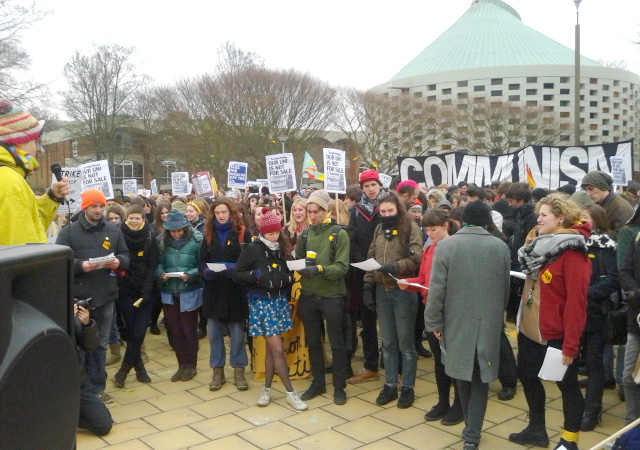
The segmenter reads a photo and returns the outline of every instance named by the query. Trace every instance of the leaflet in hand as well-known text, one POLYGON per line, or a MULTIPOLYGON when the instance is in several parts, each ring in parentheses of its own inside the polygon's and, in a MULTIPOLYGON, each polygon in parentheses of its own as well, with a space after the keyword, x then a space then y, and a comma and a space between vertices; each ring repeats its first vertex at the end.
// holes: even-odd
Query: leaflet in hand
POLYGON ((295 260, 292 260, 286 261, 287 266, 290 270, 294 271, 299 270, 297 271, 304 269, 306 264, 305 263, 305 259, 299 259, 295 260))
POLYGON ((94 258, 90 258, 89 257, 88 262, 92 264, 98 264, 98 268, 103 268, 107 262, 109 262, 115 259, 116 259, 114 253, 110 253, 110 254, 105 256, 94 258))
POLYGON ((538 375, 540 379, 551 381, 562 381, 567 370, 568 366, 564 365, 562 351, 558 349, 548 346, 543 363, 538 375))
POLYGON ((521 279, 526 279, 526 275, 524 273, 515 271, 510 271, 510 276, 512 276, 521 279))
POLYGON ((165 274, 170 278, 179 278, 186 274, 184 273, 186 272, 170 272, 165 274))
POLYGON ((411 286, 419 288, 428 290, 429 288, 425 286, 415 283, 408 282, 404 279, 400 279, 392 275, 389 275, 393 278, 400 284, 404 285, 411 286))
POLYGON ((228 269, 224 263, 207 263, 207 265, 208 269, 214 272, 222 272, 228 269))
POLYGON ((351 263, 351 265, 362 270, 366 271, 370 271, 379 269, 381 266, 375 259, 371 258, 359 263, 351 263))

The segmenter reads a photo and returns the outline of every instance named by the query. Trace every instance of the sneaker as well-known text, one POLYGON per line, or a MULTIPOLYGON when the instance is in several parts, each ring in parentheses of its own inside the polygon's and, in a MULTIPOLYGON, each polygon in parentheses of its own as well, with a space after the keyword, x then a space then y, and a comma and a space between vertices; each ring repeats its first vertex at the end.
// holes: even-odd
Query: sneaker
POLYGON ((518 433, 513 433, 509 435, 508 440, 521 445, 533 445, 541 447, 549 447, 549 438, 545 427, 540 425, 536 426, 536 425, 529 424, 524 430, 518 433))
POLYGON ((263 391, 257 402, 257 405, 262 407, 266 406, 270 403, 271 397, 271 393, 270 395, 271 388, 265 387, 264 387, 263 391))
POLYGON ((554 449, 555 450, 561 449, 572 450, 579 450, 578 447, 577 442, 570 442, 565 440, 561 438, 558 444, 554 449))
POLYGON ((103 391, 96 394, 99 399, 105 404, 109 404, 114 402, 114 399, 107 393, 103 391))
POLYGON ((310 400, 314 398, 319 395, 326 393, 326 387, 324 386, 320 386, 314 383, 311 383, 310 387, 300 396, 301 400, 305 401, 310 400))
POLYGON ((434 421, 441 420, 445 415, 450 408, 449 404, 445 403, 439 403, 434 406, 426 413, 424 417, 426 421, 434 421))
POLYGON ((374 371, 363 368, 358 374, 348 379, 347 382, 350 384, 357 384, 369 381, 377 380, 379 379, 379 375, 377 371, 374 371))
POLYGON ((334 391, 334 403, 337 405, 342 405, 346 404, 347 400, 346 391, 342 388, 335 388, 334 391))
POLYGON ((382 390, 378 396, 376 400, 376 404, 381 405, 385 405, 394 400, 398 398, 398 394, 397 390, 395 386, 389 386, 385 384, 382 390))
POLYGON ((402 387, 399 399, 397 403, 397 407, 401 409, 405 409, 411 407, 414 402, 415 398, 414 389, 409 387, 402 387))
MULTIPOLYGON (((301 399, 297 392, 294 391, 290 392, 287 391, 286 394, 287 401, 295 410, 299 411, 303 411, 307 409, 308 405, 304 402, 301 399)), ((264 391, 263 394, 264 396, 264 391)))

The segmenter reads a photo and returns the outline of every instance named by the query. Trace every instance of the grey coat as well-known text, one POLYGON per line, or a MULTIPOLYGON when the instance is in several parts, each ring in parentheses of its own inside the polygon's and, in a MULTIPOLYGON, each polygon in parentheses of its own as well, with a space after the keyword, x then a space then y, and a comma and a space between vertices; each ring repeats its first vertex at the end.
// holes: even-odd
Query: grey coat
POLYGON ((509 278, 510 258, 508 246, 481 227, 472 226, 463 228, 454 235, 437 244, 431 270, 428 299, 424 315, 426 331, 442 331, 446 356, 443 352, 442 358, 446 373, 454 378, 471 382, 476 352, 482 381, 487 383, 498 378, 500 337, 503 327, 503 315, 509 295, 509 278))

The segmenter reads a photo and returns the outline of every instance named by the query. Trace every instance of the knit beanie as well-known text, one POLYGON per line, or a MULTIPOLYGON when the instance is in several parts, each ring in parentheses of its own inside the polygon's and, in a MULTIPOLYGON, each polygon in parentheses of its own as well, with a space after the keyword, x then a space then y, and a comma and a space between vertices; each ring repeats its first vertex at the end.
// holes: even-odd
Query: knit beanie
POLYGON ((280 218, 276 214, 274 210, 270 210, 262 215, 259 228, 260 234, 264 236, 265 234, 275 232, 281 231, 282 227, 280 218))
POLYGON ((489 207, 485 203, 480 200, 476 200, 469 203, 465 208, 463 212, 462 219, 464 223, 477 226, 485 227, 492 221, 491 215, 491 211, 489 207))
POLYGON ((418 211, 422 212, 423 207, 422 203, 418 200, 417 200, 409 207, 409 211, 418 211))
POLYGON ((591 186, 607 191, 613 191, 613 181, 612 177, 604 172, 597 170, 588 172, 583 178, 581 185, 582 189, 585 189, 586 186, 591 186))
POLYGON ((307 200, 307 205, 310 203, 314 203, 327 212, 329 209, 328 204, 330 200, 330 197, 326 190, 320 188, 320 190, 313 191, 307 200))
POLYGON ((106 205, 106 199, 102 191, 95 189, 90 189, 81 193, 81 197, 82 201, 81 204, 81 209, 84 210, 93 204, 101 204, 106 205))
POLYGON ((187 205, 183 202, 179 200, 174 200, 171 204, 171 209, 179 211, 181 214, 186 215, 186 207, 187 205))
POLYGON ((558 191, 566 194, 570 196, 572 195, 576 192, 576 188, 574 185, 570 184, 564 184, 566 185, 561 186, 557 189, 558 191))
POLYGON ((532 198, 536 203, 548 195, 548 191, 546 189, 542 188, 536 188, 532 190, 531 194, 532 198))
POLYGON ((379 179, 379 173, 375 170, 371 169, 365 171, 360 174, 359 179, 360 186, 362 189, 363 184, 368 181, 374 181, 378 182, 378 184, 382 185, 382 184, 379 179))
POLYGON ((40 122, 29 113, 16 106, 9 99, 0 99, 0 142, 11 145, 16 145, 37 139, 41 133, 45 121, 40 122))

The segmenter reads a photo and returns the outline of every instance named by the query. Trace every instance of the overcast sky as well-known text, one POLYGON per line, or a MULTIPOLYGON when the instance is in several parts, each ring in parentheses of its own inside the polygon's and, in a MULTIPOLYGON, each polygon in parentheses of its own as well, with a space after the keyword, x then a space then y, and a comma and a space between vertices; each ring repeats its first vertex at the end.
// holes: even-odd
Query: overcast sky
MULTIPOLYGON (((141 72, 148 73, 157 83, 170 83, 178 78, 214 70, 218 48, 226 41, 234 42, 240 48, 257 52, 271 68, 295 68, 337 85, 352 86, 365 89, 386 82, 457 20, 471 5, 471 0, 395 0, 391 1, 329 0, 314 2, 283 0, 206 1, 184 0, 170 2, 142 0, 112 0, 105 2, 78 0, 38 0, 39 5, 54 12, 25 33, 23 44, 32 57, 31 77, 37 81, 51 83, 54 90, 64 88, 63 66, 76 50, 89 51, 92 43, 112 43, 137 47, 136 60, 141 72)), ((640 0, 584 0, 580 7, 582 54, 592 59, 625 60, 630 71, 640 74, 640 47, 631 43, 640 31, 640 0)), ((518 11, 524 23, 572 49, 574 44, 575 6, 573 0, 509 0, 509 4, 518 11)))

